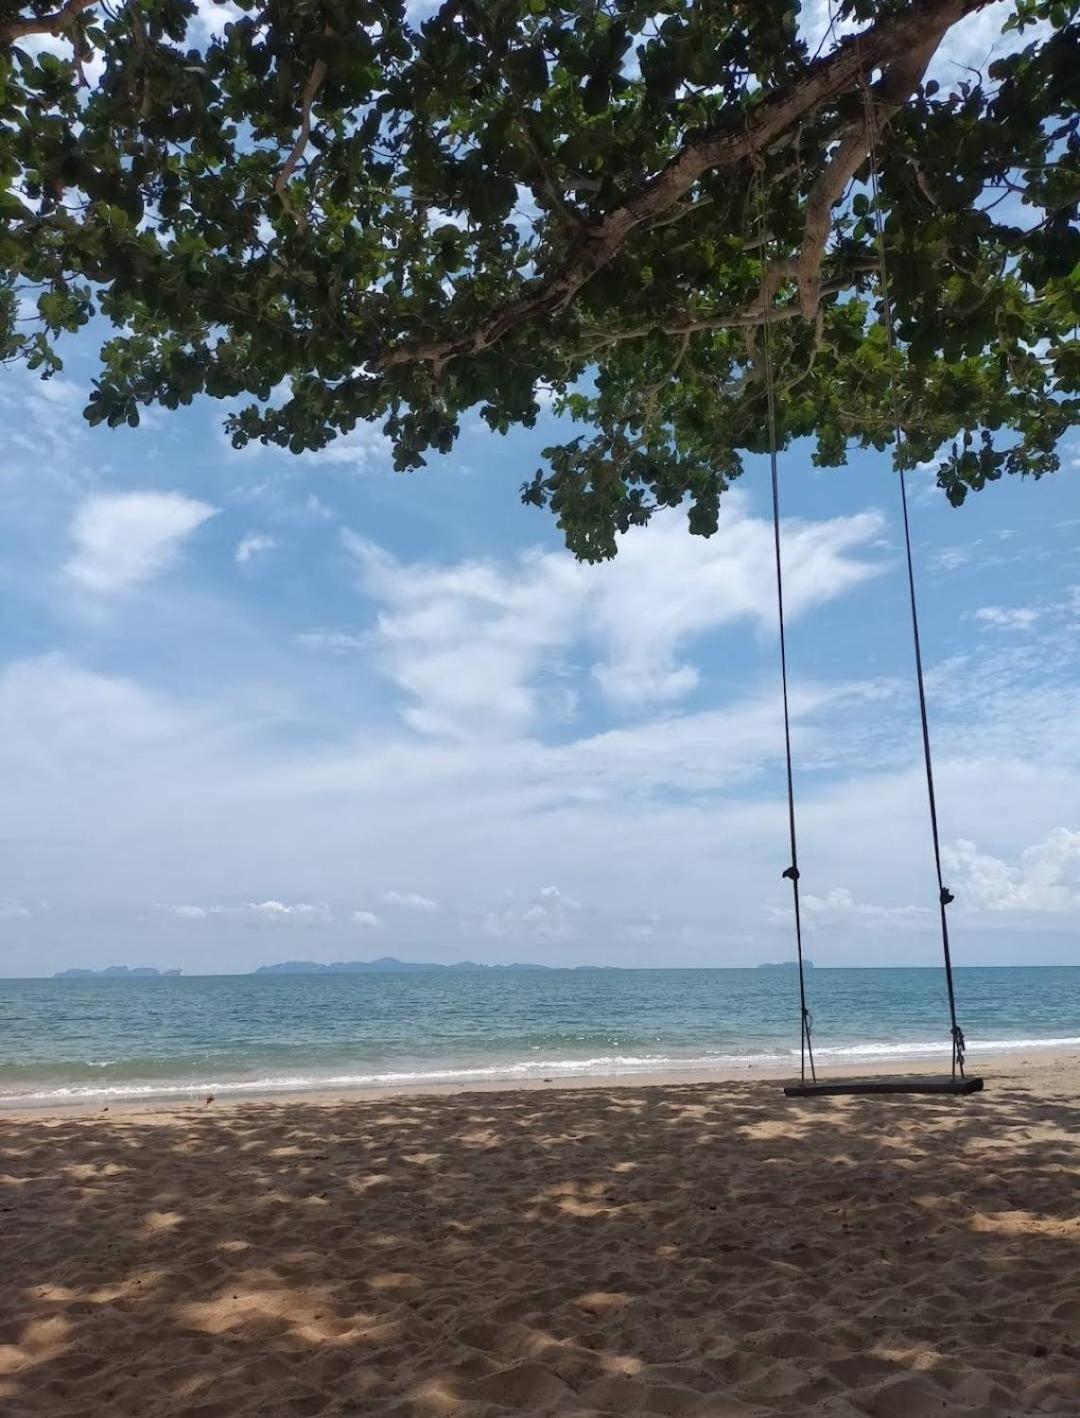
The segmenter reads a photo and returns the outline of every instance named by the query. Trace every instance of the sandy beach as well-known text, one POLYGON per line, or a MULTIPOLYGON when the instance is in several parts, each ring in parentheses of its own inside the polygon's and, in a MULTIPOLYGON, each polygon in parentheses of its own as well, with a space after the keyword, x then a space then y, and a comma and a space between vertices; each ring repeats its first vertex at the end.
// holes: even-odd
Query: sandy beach
POLYGON ((338 1100, 300 1100, 0 1118, 0 1411, 9 1415, 387 1415, 403 1418, 486 1418, 515 1413, 651 1415, 704 1418, 781 1413, 887 1417, 1080 1414, 1080 1060, 1002 1060, 985 1072, 988 1091, 972 1099, 912 1098, 785 1101, 773 1081, 647 1082, 338 1100))

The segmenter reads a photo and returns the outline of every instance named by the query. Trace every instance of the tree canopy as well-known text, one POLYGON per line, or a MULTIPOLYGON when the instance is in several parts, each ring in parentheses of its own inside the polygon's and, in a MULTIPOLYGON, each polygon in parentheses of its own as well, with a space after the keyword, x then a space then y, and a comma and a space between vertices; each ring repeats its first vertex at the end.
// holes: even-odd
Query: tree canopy
POLYGON ((688 502, 691 531, 708 534, 743 456, 767 444, 761 322, 767 314, 780 442, 813 436, 817 463, 837 466, 852 446, 889 447, 898 415, 907 464, 939 456, 938 481, 953 503, 1005 472, 1039 476, 1058 468, 1057 444, 1080 410, 1080 23, 1080 0, 1014 0, 1006 22, 1019 46, 981 71, 956 68, 940 88, 926 72, 950 29, 989 0, 833 0, 834 27, 814 55, 800 36, 797 0, 451 0, 421 7, 396 0, 232 0, 230 22, 212 37, 194 0, 0 0, 0 359, 23 360, 47 377, 61 366, 62 336, 101 316, 113 325, 85 414, 92 423, 137 424, 140 405, 183 405, 204 392, 240 408, 226 422, 236 446, 258 439, 299 452, 320 448, 364 419, 380 422, 404 471, 453 446, 462 412, 477 405, 492 430, 534 424, 542 395, 579 422, 523 490, 525 501, 552 507, 573 551, 592 560, 614 554, 618 534, 659 507, 688 502), (876 154, 895 351, 888 345, 868 154, 876 154))

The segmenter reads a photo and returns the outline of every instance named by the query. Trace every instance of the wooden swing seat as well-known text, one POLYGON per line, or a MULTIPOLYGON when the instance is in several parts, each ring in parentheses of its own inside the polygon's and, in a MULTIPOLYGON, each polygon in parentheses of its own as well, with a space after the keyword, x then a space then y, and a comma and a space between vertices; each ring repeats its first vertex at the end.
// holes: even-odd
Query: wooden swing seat
POLYGON ((790 1097, 849 1096, 896 1094, 923 1094, 968 1095, 983 1091, 984 1083, 982 1077, 920 1076, 915 1075, 802 1083, 786 1085, 783 1092, 790 1097))

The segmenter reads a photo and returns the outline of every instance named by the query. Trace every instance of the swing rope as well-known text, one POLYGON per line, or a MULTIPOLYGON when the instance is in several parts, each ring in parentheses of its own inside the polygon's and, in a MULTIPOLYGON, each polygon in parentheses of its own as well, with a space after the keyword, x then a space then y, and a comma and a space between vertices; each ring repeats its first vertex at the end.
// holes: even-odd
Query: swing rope
MULTIPOLYGON (((954 898, 944 882, 914 568, 914 561, 905 473, 899 457, 904 441, 895 367, 896 343, 888 280, 884 227, 880 196, 876 114, 864 69, 860 79, 865 110, 883 322, 887 349, 889 398, 896 448, 915 667, 933 852, 937 882, 942 946, 951 1026, 952 1077, 964 1080, 965 1037, 958 1023, 947 911, 954 898)), ((770 312, 772 300, 768 274, 768 241, 763 158, 755 153, 761 266, 761 291, 762 337, 772 498, 773 533, 783 711, 790 860, 781 877, 791 880, 800 994, 800 1076, 805 1085, 807 1061, 815 1084, 816 1074, 812 1044, 812 1018, 807 1003, 801 913, 783 587, 775 384, 772 353, 770 312)))
POLYGON ((757 174, 762 273, 761 296, 763 340, 763 358, 767 407, 767 424, 771 477, 773 528, 782 692, 790 853, 790 865, 782 872, 782 878, 791 880, 800 994, 800 1078, 805 1082, 808 1061, 812 1080, 817 1082, 812 1043, 813 1020, 807 1004, 802 934, 795 801, 791 736, 782 566, 775 396, 769 314, 771 303, 768 279, 767 238, 763 162, 758 158, 757 174))
POLYGON ((946 907, 955 899, 944 883, 920 633, 905 473, 899 458, 903 437, 897 389, 893 319, 888 283, 883 220, 880 201, 876 117, 865 71, 860 71, 869 145, 869 164, 872 190, 883 320, 887 347, 891 410, 895 433, 913 642, 925 770, 934 858, 939 895, 940 925, 951 1027, 952 1075, 964 1078, 965 1039, 958 1022, 946 907))

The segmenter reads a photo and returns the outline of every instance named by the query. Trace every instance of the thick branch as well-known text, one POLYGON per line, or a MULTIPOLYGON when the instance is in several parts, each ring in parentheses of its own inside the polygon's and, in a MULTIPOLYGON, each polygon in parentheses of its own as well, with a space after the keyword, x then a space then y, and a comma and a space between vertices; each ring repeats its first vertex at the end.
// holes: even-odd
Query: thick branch
POLYGON ((520 325, 559 311, 572 301, 582 286, 617 254, 633 230, 667 212, 708 170, 731 166, 767 149, 819 105, 857 85, 865 74, 892 63, 946 30, 967 14, 985 7, 991 0, 916 0, 903 11, 883 18, 865 32, 842 42, 833 53, 812 63, 797 82, 765 99, 748 113, 744 110, 686 144, 664 169, 618 207, 590 225, 561 270, 532 284, 520 297, 461 337, 401 343, 373 362, 375 369, 417 362, 432 362, 437 372, 447 361, 487 350, 520 325))
MULTIPOLYGON (((846 133, 812 188, 807 201, 803 239, 799 260, 798 280, 803 313, 811 319, 818 306, 821 266, 831 226, 831 211, 869 152, 870 138, 865 117, 846 133)), ((948 27, 943 24, 935 33, 895 61, 872 91, 876 126, 879 132, 910 98, 921 82, 926 70, 948 27)))
POLYGON ((0 26, 0 43, 13 43, 24 37, 39 34, 59 35, 73 26, 84 11, 95 4, 98 0, 69 0, 60 10, 47 15, 14 20, 0 26))
MULTIPOLYGON (((314 100, 326 76, 327 63, 320 59, 313 64, 301 97, 301 120, 296 139, 274 182, 274 191, 285 206, 289 206, 287 185, 305 150, 311 132, 311 111, 314 100)), ((303 226, 305 220, 298 216, 297 221, 303 226)))

